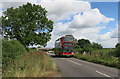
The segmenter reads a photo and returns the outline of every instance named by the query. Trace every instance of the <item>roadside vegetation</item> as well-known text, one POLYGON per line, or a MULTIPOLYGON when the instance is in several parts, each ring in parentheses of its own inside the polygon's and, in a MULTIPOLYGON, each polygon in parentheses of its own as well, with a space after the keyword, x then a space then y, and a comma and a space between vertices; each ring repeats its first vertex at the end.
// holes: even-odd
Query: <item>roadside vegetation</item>
POLYGON ((89 40, 85 39, 80 39, 77 41, 76 39, 74 46, 75 44, 74 49, 75 55, 73 56, 79 59, 85 60, 91 62, 100 64, 113 67, 120 68, 120 46, 119 42, 118 44, 116 44, 115 48, 103 48, 102 45, 94 42, 92 44, 89 40))
MULTIPOLYGON (((35 51, 35 49, 33 53, 33 51, 31 52, 32 51, 27 51, 24 47, 19 41, 15 40, 11 40, 7 41, 8 40, 3 40, 2 45, 2 55, 3 53, 2 60, 3 60, 2 63, 3 67, 2 65, 3 69, 2 68, 3 72, 2 70, 3 74, 3 77, 42 77, 51 76, 51 74, 53 75, 57 74, 57 69, 56 65, 51 58, 51 57, 48 56, 45 52, 46 51, 35 51)), ((32 48, 29 50, 33 50, 32 48)))
POLYGON ((22 56, 22 54, 27 53, 27 50, 25 48, 19 41, 15 40, 9 40, 9 41, 4 39, 3 41, 2 39, 2 64, 3 70, 2 68, 3 72, 4 73, 9 64, 14 62, 14 60, 22 56))

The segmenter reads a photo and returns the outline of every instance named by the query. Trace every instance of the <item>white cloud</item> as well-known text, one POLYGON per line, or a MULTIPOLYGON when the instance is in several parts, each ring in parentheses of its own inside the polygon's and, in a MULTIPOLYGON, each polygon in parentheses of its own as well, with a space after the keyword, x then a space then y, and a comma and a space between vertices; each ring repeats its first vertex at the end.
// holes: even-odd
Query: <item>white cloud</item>
POLYGON ((119 2, 119 0, 83 0, 85 1, 96 2, 119 2))
POLYGON ((48 18, 53 20, 54 22, 68 18, 72 15, 78 13, 89 10, 90 8, 91 10, 91 7, 89 3, 87 2, 82 1, 78 2, 73 1, 75 2, 60 2, 54 1, 50 1, 48 2, 43 2, 39 3, 44 7, 45 7, 45 8, 48 12, 48 18))
POLYGON ((90 27, 94 27, 100 23, 103 22, 104 23, 108 23, 110 21, 114 21, 114 19, 113 18, 109 18, 101 14, 99 10, 96 8, 94 9, 93 9, 83 12, 83 14, 79 14, 75 16, 74 17, 73 21, 71 23, 70 27, 75 28, 83 28, 90 27))
MULTIPOLYGON (((29 2, 33 4, 36 4, 37 2, 37 0, 3 0, 5 1, 0 1, 1 2, 0 5, 0 11, 2 14, 2 11, 7 9, 8 8, 12 7, 16 8, 23 5, 23 4, 27 4, 25 3, 29 2)), ((1 17, 1 13, 0 15, 1 17)))
POLYGON ((2 3, 0 3, 0 16, 2 16, 2 3))
POLYGON ((118 38, 118 27, 111 31, 111 34, 112 32, 111 37, 112 38, 118 38))
POLYGON ((54 43, 56 39, 60 38, 60 37, 65 35, 68 34, 72 34, 75 38, 80 39, 85 38, 83 39, 88 39, 92 42, 97 42, 101 44, 102 44, 102 46, 106 48, 107 46, 107 48, 111 48, 115 47, 116 43, 117 45, 118 39, 119 38, 114 38, 111 36, 116 35, 117 28, 116 28, 110 32, 104 33, 106 34, 101 35, 97 34, 101 31, 100 30, 107 28, 105 26, 99 27, 93 27, 80 29, 76 28, 77 29, 66 28, 69 26, 66 26, 66 24, 59 23, 58 26, 57 25, 55 26, 56 28, 59 27, 60 27, 60 29, 58 28, 58 29, 54 29, 54 31, 52 33, 52 39, 46 44, 48 44, 47 47, 54 47, 54 43), (61 30, 62 28, 60 26, 64 27, 63 28, 63 30, 61 30))

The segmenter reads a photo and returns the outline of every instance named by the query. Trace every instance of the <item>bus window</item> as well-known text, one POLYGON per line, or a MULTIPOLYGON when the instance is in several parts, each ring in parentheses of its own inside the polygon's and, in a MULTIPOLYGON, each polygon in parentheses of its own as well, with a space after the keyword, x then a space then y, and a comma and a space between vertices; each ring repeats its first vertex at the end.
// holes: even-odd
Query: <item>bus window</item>
POLYGON ((73 45, 73 43, 65 42, 64 41, 63 45, 73 45))
POLYGON ((73 41, 72 37, 63 37, 63 41, 73 41))

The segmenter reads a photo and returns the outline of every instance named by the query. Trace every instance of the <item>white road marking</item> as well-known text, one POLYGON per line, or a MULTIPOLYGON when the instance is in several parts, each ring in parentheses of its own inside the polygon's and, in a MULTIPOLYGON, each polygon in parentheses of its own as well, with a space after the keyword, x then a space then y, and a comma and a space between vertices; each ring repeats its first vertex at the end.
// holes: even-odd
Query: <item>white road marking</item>
POLYGON ((61 59, 67 59, 65 58, 58 58, 61 59))
POLYGON ((83 64, 80 64, 76 62, 70 60, 66 60, 68 61, 81 66, 83 64))
POLYGON ((107 77, 111 78, 111 76, 110 76, 98 71, 95 71, 98 73, 107 77))

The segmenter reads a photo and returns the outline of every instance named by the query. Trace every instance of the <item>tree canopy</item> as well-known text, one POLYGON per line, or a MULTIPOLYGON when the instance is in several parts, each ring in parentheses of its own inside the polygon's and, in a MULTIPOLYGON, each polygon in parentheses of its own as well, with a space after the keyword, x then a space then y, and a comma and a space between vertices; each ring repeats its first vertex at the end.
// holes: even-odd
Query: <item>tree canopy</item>
POLYGON ((97 43, 93 42, 91 46, 93 48, 98 49, 102 49, 103 48, 102 45, 97 43))
POLYGON ((4 35, 5 38, 10 39, 16 38, 19 41, 25 46, 34 45, 39 45, 46 46, 46 44, 51 38, 50 39, 51 35, 50 33, 52 32, 53 28, 53 21, 49 20, 46 15, 47 15, 47 10, 46 12, 45 8, 42 8, 41 5, 37 5, 29 3, 25 4, 23 6, 19 6, 18 8, 12 8, 14 7, 9 8, 5 11, 3 13, 4 15, 2 17, 2 27, 4 35))
POLYGON ((117 43, 115 47, 117 48, 120 47, 120 43, 117 43))
POLYGON ((85 45, 90 45, 90 41, 86 39, 79 39, 78 42, 78 46, 79 44, 82 49, 85 45))

